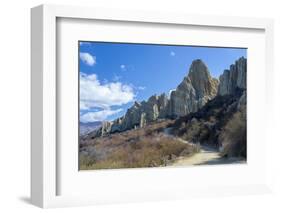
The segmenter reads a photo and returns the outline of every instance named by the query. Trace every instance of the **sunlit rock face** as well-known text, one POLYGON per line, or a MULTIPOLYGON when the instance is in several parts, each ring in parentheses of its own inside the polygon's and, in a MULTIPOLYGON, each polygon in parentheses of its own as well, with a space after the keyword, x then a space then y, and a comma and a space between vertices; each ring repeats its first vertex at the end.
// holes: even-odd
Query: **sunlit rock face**
MULTIPOLYGON (((97 135, 103 135, 116 132, 120 132, 131 129, 146 126, 146 125, 159 119, 175 118, 186 115, 192 112, 196 112, 206 104, 210 100, 219 95, 221 96, 235 93, 237 88, 244 90, 246 89, 246 81, 247 61, 244 57, 240 57, 234 64, 230 66, 229 70, 225 70, 218 80, 212 77, 208 68, 202 60, 198 59, 193 61, 189 69, 187 76, 184 77, 182 81, 177 87, 177 88, 170 93, 169 97, 164 93, 160 95, 152 95, 147 101, 135 102, 133 106, 126 111, 125 115, 111 122, 106 123, 102 126, 97 135)), ((246 97, 246 92, 241 100, 241 104, 244 104, 246 97)))
POLYGON ((224 72, 219 78, 220 82, 218 90, 218 95, 222 95, 233 94, 237 88, 242 89, 246 89, 246 81, 247 65, 247 61, 248 60, 243 57, 241 57, 235 62, 236 63, 231 65, 229 69, 224 71, 224 72))
POLYGON ((171 93, 169 98, 164 93, 159 96, 155 95, 151 96, 147 101, 135 102, 133 106, 127 110, 125 116, 114 121, 112 127, 111 126, 113 132, 118 131, 122 131, 136 127, 143 127, 147 124, 152 122, 158 119, 162 119, 181 116, 196 111, 217 94, 218 80, 212 78, 209 71, 207 67, 202 60, 194 60, 189 70, 188 74, 173 92, 171 93))
POLYGON ((170 108, 169 112, 170 116, 175 117, 182 116, 187 114, 191 112, 195 112, 196 111, 207 103, 211 99, 216 96, 217 92, 218 84, 218 80, 211 77, 210 73, 207 66, 205 65, 203 61, 198 59, 198 60, 193 61, 188 74, 178 86, 176 90, 171 93, 170 102, 170 108))

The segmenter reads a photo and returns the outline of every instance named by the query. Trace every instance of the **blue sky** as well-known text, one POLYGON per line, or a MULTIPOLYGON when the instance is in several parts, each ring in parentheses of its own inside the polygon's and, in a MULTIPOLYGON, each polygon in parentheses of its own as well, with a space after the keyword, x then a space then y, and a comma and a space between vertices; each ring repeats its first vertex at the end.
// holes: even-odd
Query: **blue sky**
POLYGON ((241 56, 247 57, 247 49, 229 48, 218 48, 187 46, 159 45, 94 42, 79 42, 79 57, 80 87, 80 121, 84 122, 88 122, 100 120, 112 120, 123 115, 129 107, 133 104, 135 100, 140 101, 148 99, 151 95, 156 94, 167 93, 176 87, 188 73, 189 68, 193 60, 198 59, 202 59, 208 67, 212 76, 218 78, 220 74, 232 64, 241 56))

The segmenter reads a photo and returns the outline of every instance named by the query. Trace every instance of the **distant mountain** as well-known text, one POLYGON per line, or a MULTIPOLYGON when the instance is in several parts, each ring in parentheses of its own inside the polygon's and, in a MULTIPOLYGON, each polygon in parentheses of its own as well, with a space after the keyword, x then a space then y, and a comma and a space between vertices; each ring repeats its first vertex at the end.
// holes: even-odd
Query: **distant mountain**
POLYGON ((102 122, 101 121, 97 121, 95 122, 87 122, 89 123, 80 122, 80 136, 85 135, 93 131, 98 129, 102 126, 102 122))
POLYGON ((188 73, 174 91, 173 90, 168 98, 165 94, 151 96, 147 101, 135 102, 133 106, 127 110, 125 115, 111 122, 103 122, 100 127, 94 132, 89 134, 90 138, 106 135, 117 132, 121 132, 135 128, 141 128, 152 122, 162 119, 173 119, 188 115, 190 113, 196 112, 211 100, 218 96, 229 95, 234 94, 237 88, 242 90, 246 90, 246 80, 247 60, 243 57, 241 57, 227 70, 217 79, 212 77, 206 64, 202 60, 198 59, 193 61, 189 69, 188 73))

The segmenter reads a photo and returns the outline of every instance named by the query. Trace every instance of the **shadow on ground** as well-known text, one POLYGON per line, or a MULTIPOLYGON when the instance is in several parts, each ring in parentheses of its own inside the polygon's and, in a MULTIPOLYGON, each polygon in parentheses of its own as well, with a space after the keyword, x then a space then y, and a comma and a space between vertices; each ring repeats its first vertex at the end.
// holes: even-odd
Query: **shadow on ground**
POLYGON ((21 196, 23 197, 19 197, 19 200, 22 202, 27 204, 31 204, 31 198, 26 196, 21 196))

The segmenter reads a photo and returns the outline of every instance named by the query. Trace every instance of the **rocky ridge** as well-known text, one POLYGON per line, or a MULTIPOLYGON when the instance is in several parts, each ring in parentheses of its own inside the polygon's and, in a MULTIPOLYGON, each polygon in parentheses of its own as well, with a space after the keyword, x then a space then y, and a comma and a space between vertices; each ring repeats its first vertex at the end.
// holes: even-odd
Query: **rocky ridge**
POLYGON ((241 57, 235 62, 236 63, 231 65, 229 69, 224 70, 223 74, 219 77, 219 81, 220 81, 218 89, 218 95, 225 95, 232 94, 235 92, 236 88, 245 89, 246 89, 246 81, 247 65, 247 61, 248 60, 243 57, 241 57))
MULTIPOLYGON (((120 132, 131 129, 145 126, 150 123, 159 119, 174 118, 184 116, 190 113, 196 112, 208 102, 218 95, 221 96, 227 95, 235 93, 236 87, 245 91, 246 85, 246 76, 247 62, 245 58, 241 57, 234 64, 230 66, 229 70, 225 70, 218 80, 211 76, 208 68, 202 60, 198 59, 193 61, 191 65, 187 76, 184 77, 183 81, 179 84, 175 90, 171 92, 169 97, 165 94, 151 96, 147 101, 135 102, 133 106, 127 110, 125 115, 111 122, 103 122, 102 127, 90 135, 91 137, 96 136, 101 136, 116 132, 120 132)), ((246 100, 246 94, 244 91, 244 97, 240 100, 242 101, 246 100)))

